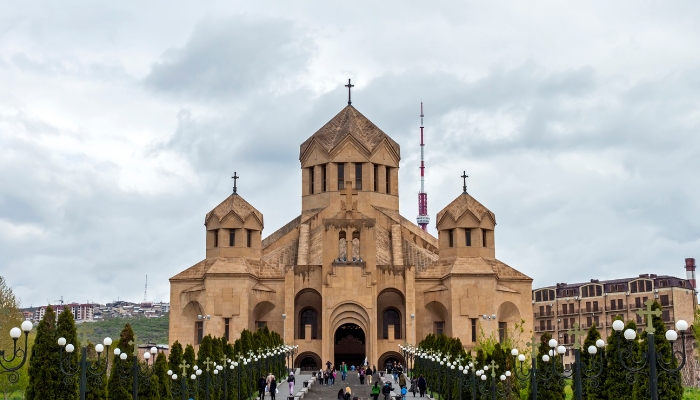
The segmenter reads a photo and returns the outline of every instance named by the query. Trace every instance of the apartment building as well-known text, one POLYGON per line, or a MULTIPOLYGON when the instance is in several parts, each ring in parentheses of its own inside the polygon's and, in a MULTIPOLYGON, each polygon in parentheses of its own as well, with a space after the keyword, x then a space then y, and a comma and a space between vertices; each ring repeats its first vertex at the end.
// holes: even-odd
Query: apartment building
POLYGON ((626 321, 634 320, 640 333, 646 326, 646 320, 637 315, 637 311, 645 307, 644 303, 649 299, 657 300, 662 307, 662 318, 668 330, 674 327, 676 321, 682 319, 692 323, 697 302, 695 287, 695 260, 689 257, 686 261, 686 279, 666 275, 642 274, 636 277, 602 281, 597 279, 592 279, 588 282, 571 284, 559 283, 554 286, 533 289, 532 298, 535 336, 539 339, 543 333, 549 333, 561 344, 569 348, 564 358, 565 365, 573 362, 573 353, 571 349, 575 339, 568 333, 577 322, 580 328, 586 330, 595 324, 604 340, 612 332, 612 321, 619 316, 626 321))

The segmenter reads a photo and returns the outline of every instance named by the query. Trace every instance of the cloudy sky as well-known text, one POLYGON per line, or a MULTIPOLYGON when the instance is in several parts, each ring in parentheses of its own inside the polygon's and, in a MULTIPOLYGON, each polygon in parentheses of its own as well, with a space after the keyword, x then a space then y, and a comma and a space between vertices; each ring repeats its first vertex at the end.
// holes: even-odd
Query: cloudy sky
POLYGON ((413 221, 417 212, 419 101, 425 101, 427 187, 432 217, 461 192, 461 171, 469 173, 469 192, 497 215, 497 257, 534 278, 534 286, 653 273, 684 275, 683 259, 700 253, 700 167, 700 31, 698 2, 564 1, 493 2, 399 1, 192 2, 168 1, 73 2, 6 2, 0 15, 0 269, 26 307, 64 298, 69 301, 142 300, 146 273, 149 300, 168 300, 168 278, 204 258, 204 215, 231 192, 231 173, 238 171, 240 194, 265 214, 265 236, 295 217, 300 211, 299 145, 344 107, 348 77, 354 82, 353 105, 402 145, 400 188, 402 214, 413 221))

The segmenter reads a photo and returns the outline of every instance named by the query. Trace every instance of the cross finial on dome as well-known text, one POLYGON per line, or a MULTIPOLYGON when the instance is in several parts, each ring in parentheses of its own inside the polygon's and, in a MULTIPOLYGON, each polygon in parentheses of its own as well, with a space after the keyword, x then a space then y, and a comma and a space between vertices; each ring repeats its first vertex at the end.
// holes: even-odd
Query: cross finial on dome
POLYGON ((355 86, 352 84, 351 83, 351 79, 348 79, 348 84, 344 86, 348 88, 348 105, 351 105, 351 88, 355 86))
POLYGON ((465 194, 467 193, 466 178, 468 178, 468 175, 466 175, 466 171, 463 171, 463 175, 460 177, 463 178, 463 193, 465 194))
POLYGON ((235 171, 234 174, 232 177, 232 179, 234 179, 233 193, 234 195, 237 194, 237 179, 241 178, 238 176, 237 175, 235 171))

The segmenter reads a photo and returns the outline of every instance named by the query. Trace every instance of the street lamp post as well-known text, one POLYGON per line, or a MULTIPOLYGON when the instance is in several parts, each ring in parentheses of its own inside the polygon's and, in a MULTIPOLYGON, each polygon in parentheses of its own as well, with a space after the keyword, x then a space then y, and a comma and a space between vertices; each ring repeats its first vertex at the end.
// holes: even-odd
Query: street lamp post
MULTIPOLYGON (((645 302, 646 310, 640 310, 637 314, 644 318, 647 318, 647 326, 645 330, 647 333, 647 343, 648 347, 641 357, 636 358, 632 349, 633 342, 636 338, 636 332, 631 329, 624 330, 624 336, 627 340, 629 344, 629 349, 621 349, 620 344, 621 340, 618 340, 618 357, 620 362, 626 370, 633 375, 639 373, 648 366, 648 375, 650 395, 652 400, 658 400, 658 383, 657 366, 663 370, 662 372, 670 375, 677 374, 686 364, 685 334, 689 324, 683 320, 676 321, 676 329, 681 332, 682 354, 679 366, 672 368, 673 361, 678 361, 673 350, 670 361, 665 361, 662 355, 657 353, 655 347, 655 330, 652 317, 661 315, 661 310, 651 310, 654 301, 650 299, 645 302)), ((673 345, 678 338, 678 333, 674 330, 668 330, 665 334, 666 339, 673 345)), ((624 328, 624 323, 620 320, 616 320, 613 324, 613 329, 620 333, 624 328)))
MULTIPOLYGON (((177 367, 181 370, 180 383, 181 384, 177 385, 178 375, 171 370, 166 371, 172 380, 171 393, 174 400, 178 397, 182 400, 186 400, 195 396, 197 391, 197 384, 187 385, 187 371, 191 366, 184 361, 177 367)), ((197 375, 193 373, 190 377, 191 381, 196 381, 197 375)))
POLYGON ((578 323, 575 323, 572 329, 566 332, 576 339, 573 346, 575 359, 571 368, 567 370, 564 366, 563 361, 563 356, 566 352, 565 346, 557 346, 557 340, 551 339, 548 344, 552 349, 553 353, 552 366, 552 375, 563 379, 574 378, 575 383, 574 394, 576 400, 582 400, 582 379, 596 381, 603 371, 604 361, 603 350, 598 354, 598 349, 602 349, 605 344, 602 339, 598 339, 595 346, 589 346, 587 350, 593 358, 593 366, 587 366, 584 370, 580 357, 580 337, 586 334, 586 330, 580 330, 578 323), (561 366, 556 362, 558 354, 562 359, 561 366))
POLYGON ((103 368, 99 367, 101 353, 106 350, 109 354, 109 348, 112 343, 112 339, 108 337, 104 339, 103 344, 98 344, 94 346, 98 356, 94 364, 87 360, 87 346, 81 348, 81 358, 80 363, 72 366, 71 357, 75 349, 74 344, 67 344, 65 338, 62 337, 57 340, 60 347, 59 363, 61 371, 65 376, 66 382, 72 382, 73 376, 80 372, 79 390, 80 392, 80 399, 85 400, 86 397, 88 376, 100 385, 102 377, 106 372, 108 367, 109 361, 107 356, 105 356, 105 364, 103 368), (66 353, 67 364, 64 366, 64 348, 66 353))
MULTIPOLYGON (((514 367, 515 377, 524 384, 529 380, 533 399, 537 399, 537 391, 538 387, 537 376, 538 373, 537 366, 538 344, 536 338, 533 336, 527 346, 531 347, 531 368, 527 370, 522 366, 526 358, 524 354, 519 354, 518 349, 512 349, 511 353, 520 363, 520 368, 514 367)), ((515 362, 513 366, 517 365, 515 362)))
POLYGON ((28 335, 33 326, 31 322, 25 320, 21 325, 21 329, 16 327, 12 328, 10 331, 10 335, 13 340, 13 348, 11 357, 9 359, 5 357, 5 350, 0 350, 0 374, 8 373, 8 381, 13 384, 19 382, 19 375, 17 371, 23 366, 26 361, 28 355, 27 351, 28 347, 28 335), (25 335, 25 344, 23 348, 17 346, 17 341, 21 336, 23 331, 25 335), (11 366, 7 365, 14 362, 20 356, 20 361, 17 365, 11 366))
MULTIPOLYGON (((152 355, 155 356, 158 352, 157 348, 153 347, 148 351, 144 353, 143 357, 145 361, 145 369, 142 369, 138 360, 138 348, 133 340, 128 343, 134 346, 134 351, 132 355, 132 366, 129 367, 124 364, 118 364, 117 372, 119 375, 120 380, 127 380, 131 374, 132 382, 132 400, 138 400, 138 393, 139 383, 148 387, 151 383, 151 377, 153 376, 155 369, 155 361, 153 366, 149 368, 149 361, 152 355)), ((121 361, 125 361, 129 356, 125 353, 121 352, 120 348, 115 348, 114 354, 118 356, 121 361)))

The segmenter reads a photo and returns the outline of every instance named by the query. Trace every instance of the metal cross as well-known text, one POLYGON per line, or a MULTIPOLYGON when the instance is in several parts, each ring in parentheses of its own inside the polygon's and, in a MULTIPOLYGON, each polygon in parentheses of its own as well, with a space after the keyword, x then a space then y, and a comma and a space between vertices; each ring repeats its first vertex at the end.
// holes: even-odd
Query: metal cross
POLYGON ((134 350, 133 352, 133 356, 138 356, 138 348, 133 340, 131 340, 127 343, 129 346, 133 346, 134 350))
POLYGON ((581 336, 587 334, 587 331, 583 330, 584 329, 579 330, 579 324, 575 323, 570 330, 567 331, 567 334, 571 335, 575 337, 575 341, 573 347, 575 349, 579 349, 581 348, 580 341, 581 336))
POLYGON ((233 180, 234 178, 233 194, 237 194, 237 179, 241 178, 238 176, 237 175, 235 171, 234 174, 232 177, 233 180))
POLYGON ((348 105, 351 105, 351 88, 355 86, 352 84, 351 83, 351 79, 348 79, 348 84, 344 86, 348 88, 348 105))
POLYGON ((183 377, 186 376, 187 370, 190 367, 189 363, 188 365, 184 359, 178 367, 182 371, 182 375, 183 377))
POLYGON ((492 377, 493 377, 497 376, 496 371, 496 370, 498 367, 498 365, 496 365, 495 360, 492 360, 491 364, 492 374, 491 372, 492 377))
POLYGON ((467 193, 466 178, 468 178, 468 175, 466 175, 466 171, 463 171, 463 175, 460 177, 463 178, 463 193, 465 194, 467 193))
POLYGON ((646 306, 646 310, 641 310, 636 313, 643 318, 647 317, 647 326, 644 330, 648 333, 654 334, 655 330, 653 326, 653 316, 659 317, 663 314, 661 310, 651 310, 652 304, 653 306, 654 300, 649 299, 644 303, 646 306))
POLYGON ((206 366, 206 371, 209 372, 211 367, 211 365, 216 364, 212 361, 211 361, 209 357, 207 357, 205 362, 204 360, 203 364, 206 366))
POLYGON ((532 357, 535 358, 536 358, 538 354, 539 342, 537 341, 535 336, 534 335, 531 339, 531 342, 526 345, 532 349, 532 357))

